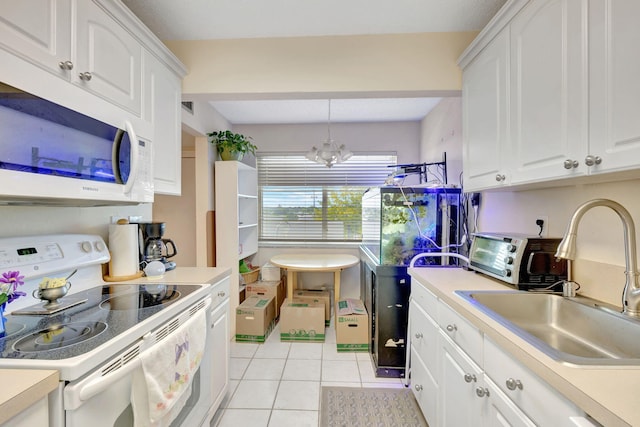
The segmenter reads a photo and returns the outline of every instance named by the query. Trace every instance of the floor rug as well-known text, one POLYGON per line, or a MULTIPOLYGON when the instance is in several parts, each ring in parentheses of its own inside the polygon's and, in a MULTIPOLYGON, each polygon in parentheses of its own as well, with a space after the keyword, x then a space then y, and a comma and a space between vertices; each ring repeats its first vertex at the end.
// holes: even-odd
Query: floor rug
POLYGON ((336 387, 322 387, 321 394, 320 419, 320 427, 428 427, 426 422, 410 389, 384 388, 358 388, 336 387))

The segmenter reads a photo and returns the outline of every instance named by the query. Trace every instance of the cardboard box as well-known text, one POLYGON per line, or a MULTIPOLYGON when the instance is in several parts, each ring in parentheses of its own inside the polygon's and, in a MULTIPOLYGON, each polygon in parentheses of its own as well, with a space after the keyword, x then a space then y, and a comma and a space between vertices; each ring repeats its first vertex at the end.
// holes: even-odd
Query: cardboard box
POLYGON ((303 290, 299 289, 294 291, 293 296, 299 299, 308 300, 324 304, 325 312, 324 318, 326 327, 330 325, 331 313, 331 295, 328 290, 312 289, 307 289, 303 290))
POLYGON ((281 308, 279 326, 280 324, 281 341, 310 342, 324 342, 325 338, 324 306, 322 303, 314 302, 308 299, 304 300, 294 298, 292 301, 286 299, 281 308))
POLYGON ((337 352, 369 352, 369 345, 370 341, 369 334, 369 330, 368 315, 361 300, 341 300, 337 302, 335 317, 336 336, 337 352))
POLYGON ((266 281, 278 281, 282 278, 282 273, 280 268, 275 266, 270 263, 265 263, 261 268, 261 280, 266 281))
POLYGON ((282 280, 276 281, 259 281, 246 285, 246 295, 250 296, 254 295, 264 297, 273 297, 275 302, 275 318, 278 319, 280 314, 280 308, 286 296, 286 289, 282 280))
POLYGON ((275 324, 275 301, 273 297, 267 298, 253 295, 246 298, 236 309, 236 332, 235 339, 239 342, 264 342, 272 330, 275 324))

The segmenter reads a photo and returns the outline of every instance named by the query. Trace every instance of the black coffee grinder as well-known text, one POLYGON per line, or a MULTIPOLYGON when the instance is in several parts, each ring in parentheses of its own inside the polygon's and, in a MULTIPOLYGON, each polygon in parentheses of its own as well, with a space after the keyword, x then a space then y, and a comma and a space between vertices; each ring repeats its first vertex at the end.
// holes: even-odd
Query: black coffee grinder
POLYGON ((153 261, 159 261, 163 263, 166 271, 173 270, 176 266, 176 262, 167 260, 177 254, 177 249, 174 242, 170 239, 163 238, 166 225, 164 222, 153 222, 151 223, 139 223, 139 234, 140 262, 142 270, 149 263, 153 261))

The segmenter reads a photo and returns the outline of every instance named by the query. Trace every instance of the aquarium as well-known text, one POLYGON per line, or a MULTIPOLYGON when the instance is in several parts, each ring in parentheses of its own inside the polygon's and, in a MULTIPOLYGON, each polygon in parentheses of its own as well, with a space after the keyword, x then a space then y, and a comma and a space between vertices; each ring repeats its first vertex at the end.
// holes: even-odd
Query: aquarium
MULTIPOLYGON (((362 220, 363 246, 367 247, 378 259, 380 265, 394 265, 407 266, 415 255, 425 252, 451 252, 458 253, 460 229, 460 211, 461 192, 460 188, 438 187, 407 187, 390 186, 370 188, 362 197, 362 220)), ((457 260, 452 257, 433 256, 420 258, 415 265, 457 265, 457 260)))

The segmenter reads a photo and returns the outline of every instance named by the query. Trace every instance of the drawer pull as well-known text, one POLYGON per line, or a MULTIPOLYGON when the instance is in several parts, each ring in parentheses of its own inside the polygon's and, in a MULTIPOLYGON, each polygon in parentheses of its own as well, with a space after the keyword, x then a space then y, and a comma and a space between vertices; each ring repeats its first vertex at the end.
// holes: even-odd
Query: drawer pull
POLYGON ((414 387, 414 389, 418 392, 422 391, 423 390, 423 386, 419 384, 416 384, 414 387))
POLYGON ((501 182, 505 181, 506 177, 504 174, 497 174, 495 178, 497 182, 501 182))
POLYGON ((466 383, 476 382, 477 380, 476 376, 468 373, 464 375, 464 379, 466 383))
POLYGON ((90 81, 92 78, 92 74, 89 72, 83 72, 79 73, 79 78, 84 81, 90 81))
POLYGON ((221 292, 218 292, 218 296, 221 297, 223 297, 227 294, 223 291, 219 291, 221 292))
POLYGON ((446 330, 449 332, 453 332, 457 330, 457 326, 454 324, 450 324, 446 326, 446 330))
POLYGON ((481 387, 477 387, 476 390, 476 395, 479 397, 489 397, 490 395, 489 389, 481 387))
POLYGON ((521 390, 523 389, 523 385, 521 381, 520 380, 516 380, 512 378, 510 378, 506 380, 506 386, 509 390, 513 390, 512 391, 517 389, 521 390))
POLYGON ((415 334, 415 338, 418 339, 419 339, 423 338, 423 334, 419 332, 415 334))

